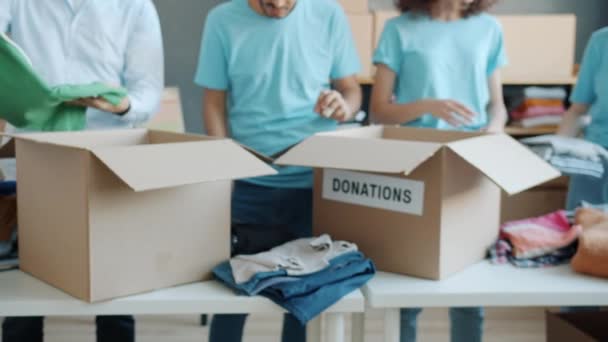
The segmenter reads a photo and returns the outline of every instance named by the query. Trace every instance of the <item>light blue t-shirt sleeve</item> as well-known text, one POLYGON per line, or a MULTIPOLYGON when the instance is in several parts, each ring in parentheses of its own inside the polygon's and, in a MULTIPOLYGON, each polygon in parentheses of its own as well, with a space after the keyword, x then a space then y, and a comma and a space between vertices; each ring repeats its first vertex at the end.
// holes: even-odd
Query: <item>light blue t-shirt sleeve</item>
POLYGON ((10 29, 11 17, 13 2, 13 0, 0 0, 0 32, 3 33, 8 33, 10 29))
POLYGON ((229 81, 227 64, 226 47, 221 34, 220 25, 220 21, 212 11, 209 15, 205 24, 199 57, 198 65, 195 77, 195 83, 203 87, 216 90, 227 90, 229 86, 229 81))
POLYGON ((491 48, 490 57, 488 63, 487 75, 490 76, 497 70, 507 65, 508 61, 506 52, 504 44, 504 37, 502 28, 500 24, 496 22, 495 32, 491 48))
POLYGON ((570 102, 580 104, 584 104, 589 105, 595 102, 594 82, 600 62, 600 54, 596 42, 595 36, 594 34, 585 50, 577 83, 570 98, 570 102))
POLYGON ((401 43, 397 27, 393 19, 387 22, 382 33, 373 57, 373 61, 375 65, 380 64, 384 64, 396 73, 399 73, 402 57, 402 52, 401 43))
POLYGON ((332 28, 333 39, 332 37, 333 56, 332 65, 330 73, 330 78, 334 80, 358 74, 361 70, 361 66, 351 29, 348 21, 344 12, 340 7, 335 12, 332 28))

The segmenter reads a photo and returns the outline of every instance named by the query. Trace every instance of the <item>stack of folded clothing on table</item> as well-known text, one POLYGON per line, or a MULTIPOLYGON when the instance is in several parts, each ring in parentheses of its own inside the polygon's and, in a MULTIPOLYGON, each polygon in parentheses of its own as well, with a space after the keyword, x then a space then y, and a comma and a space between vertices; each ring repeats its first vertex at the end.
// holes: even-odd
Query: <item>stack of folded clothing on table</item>
POLYGON ((501 228, 499 240, 490 248, 489 255, 492 263, 499 264, 510 263, 518 267, 527 268, 543 267, 563 264, 569 262, 575 253, 577 240, 583 228, 579 225, 571 225, 567 215, 566 211, 558 211, 544 216, 505 223, 501 228))
POLYGON ((574 271, 581 273, 604 278, 608 278, 608 215, 605 211, 592 208, 582 208, 576 211, 575 219, 575 223, 583 227, 583 231, 579 239, 579 243, 577 252, 572 261, 572 267, 574 271))
POLYGON ((603 147, 585 140, 554 135, 545 135, 536 137, 523 139, 520 141, 527 146, 539 156, 564 173, 568 175, 585 175, 600 178, 604 177, 604 161, 608 159, 608 153, 603 147))
POLYGON ((342 241, 333 241, 327 234, 315 238, 299 239, 274 248, 269 251, 252 255, 238 255, 216 267, 213 272, 216 278, 240 294, 251 296, 260 295, 267 297, 291 313, 303 324, 309 321, 351 292, 359 288, 372 278, 375 272, 374 264, 360 252, 355 244, 342 241))
POLYGON ((520 102, 510 114, 514 126, 518 126, 526 128, 535 127, 549 127, 556 128, 559 124, 566 110, 564 103, 567 97, 566 89, 560 88, 529 87, 524 89, 523 99, 520 102))

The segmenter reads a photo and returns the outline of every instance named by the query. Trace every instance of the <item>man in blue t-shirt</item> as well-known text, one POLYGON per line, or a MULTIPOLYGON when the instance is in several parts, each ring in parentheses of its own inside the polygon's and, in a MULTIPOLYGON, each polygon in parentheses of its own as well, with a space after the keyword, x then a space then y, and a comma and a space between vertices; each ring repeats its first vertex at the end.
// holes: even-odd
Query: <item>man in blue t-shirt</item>
MULTIPOLYGON (((355 75, 361 70, 347 18, 335 0, 232 0, 217 7, 210 12, 206 21, 195 82, 203 88, 203 117, 207 133, 213 136, 228 136, 249 147, 267 155, 274 155, 318 132, 335 130, 339 122, 350 121, 361 106, 361 90, 355 75)), ((312 172, 310 168, 292 167, 280 167, 277 175, 246 180, 235 183, 232 202, 233 254, 255 253, 287 240, 311 235, 312 215, 312 172)), ((245 315, 216 315, 211 325, 210 342, 232 342, 241 340, 245 315)), ((288 315, 284 321, 283 341, 297 342, 305 340, 305 328, 288 315)))

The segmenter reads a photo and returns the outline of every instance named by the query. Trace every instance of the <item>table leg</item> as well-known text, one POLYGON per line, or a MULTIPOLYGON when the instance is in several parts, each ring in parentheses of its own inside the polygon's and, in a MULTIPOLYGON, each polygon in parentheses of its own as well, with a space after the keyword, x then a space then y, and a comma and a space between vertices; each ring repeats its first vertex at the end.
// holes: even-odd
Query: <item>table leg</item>
POLYGON ((400 313, 399 309, 385 309, 384 326, 384 342, 399 342, 400 334, 400 313))
POLYGON ((311 321, 307 324, 307 342, 322 342, 322 315, 319 315, 318 317, 311 321))
POLYGON ((365 314, 363 313, 353 313, 352 316, 352 325, 351 330, 352 338, 352 342, 364 342, 365 336, 365 314))
POLYGON ((345 314, 341 313, 326 313, 326 319, 325 342, 345 342, 345 314))

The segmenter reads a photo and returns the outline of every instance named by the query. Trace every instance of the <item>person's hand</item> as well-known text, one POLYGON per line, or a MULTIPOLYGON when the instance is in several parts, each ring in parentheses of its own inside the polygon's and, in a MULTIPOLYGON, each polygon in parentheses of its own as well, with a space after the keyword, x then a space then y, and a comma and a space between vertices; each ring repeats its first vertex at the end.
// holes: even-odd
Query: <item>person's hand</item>
POLYGON ((130 108, 130 102, 128 97, 126 97, 122 100, 120 104, 114 105, 101 97, 92 97, 88 98, 82 98, 74 101, 66 102, 70 105, 95 108, 102 111, 116 114, 121 115, 126 113, 130 108))
POLYGON ((313 111, 324 117, 330 118, 339 122, 344 122, 352 119, 353 114, 343 97, 342 94, 335 90, 325 90, 321 92, 313 111))
POLYGON ((596 225, 608 221, 608 214, 607 214, 600 210, 592 208, 580 208, 576 210, 575 217, 575 224, 580 225, 585 229, 596 225))
POLYGON ((424 112, 429 113, 436 117, 445 121, 451 125, 457 127, 473 123, 476 114, 464 105, 456 101, 450 100, 423 100, 424 112))

